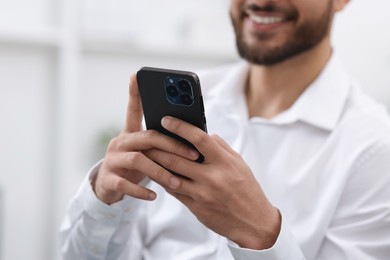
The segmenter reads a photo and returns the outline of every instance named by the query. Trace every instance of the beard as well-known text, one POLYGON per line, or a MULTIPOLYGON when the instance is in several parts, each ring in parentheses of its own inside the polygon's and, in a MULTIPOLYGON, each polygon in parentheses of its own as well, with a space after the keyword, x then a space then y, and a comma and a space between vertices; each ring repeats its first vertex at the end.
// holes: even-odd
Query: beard
MULTIPOLYGON (((317 17, 298 26, 290 36, 281 45, 272 47, 267 47, 261 43, 272 39, 273 35, 269 33, 258 33, 253 35, 258 43, 259 44, 253 45, 248 44, 245 40, 240 21, 234 19, 232 13, 230 13, 231 19, 236 35, 236 44, 239 55, 251 63, 259 65, 271 66, 282 62, 288 59, 305 52, 317 46, 329 33, 333 18, 332 7, 332 1, 329 1, 327 8, 322 15, 317 16, 317 17)), ((240 18, 241 22, 245 16, 245 9, 259 10, 273 12, 283 12, 290 22, 298 19, 299 15, 296 10, 286 10, 271 4, 264 7, 259 7, 251 5, 242 7, 240 18)))

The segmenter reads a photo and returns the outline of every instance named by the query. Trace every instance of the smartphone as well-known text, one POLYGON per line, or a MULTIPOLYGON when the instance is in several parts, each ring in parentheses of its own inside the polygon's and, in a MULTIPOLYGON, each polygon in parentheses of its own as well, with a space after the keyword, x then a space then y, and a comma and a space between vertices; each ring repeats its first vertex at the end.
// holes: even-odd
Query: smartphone
MULTIPOLYGON (((179 140, 193 148, 196 149, 190 142, 168 131, 161 126, 161 119, 165 116, 171 116, 187 122, 207 132, 206 120, 204 107, 200 83, 198 76, 193 72, 160 68, 146 67, 142 67, 137 73, 137 78, 144 116, 147 129, 153 129, 179 140)), ((203 162, 204 158, 201 154, 197 162, 203 162)))

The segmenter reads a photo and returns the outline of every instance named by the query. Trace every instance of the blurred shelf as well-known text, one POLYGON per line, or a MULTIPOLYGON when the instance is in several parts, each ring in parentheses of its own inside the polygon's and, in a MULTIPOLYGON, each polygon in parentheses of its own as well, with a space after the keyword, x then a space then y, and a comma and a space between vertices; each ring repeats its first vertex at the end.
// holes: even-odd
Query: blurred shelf
POLYGON ((59 35, 58 30, 50 29, 40 30, 12 29, 12 30, 4 28, 0 28, 0 44, 10 44, 15 45, 45 47, 58 47, 60 43, 60 39, 59 35))
MULTIPOLYGON (((138 40, 136 36, 131 36, 124 37, 125 33, 121 34, 117 33, 98 33, 96 34, 85 34, 80 37, 75 36, 80 42, 81 51, 86 52, 102 53, 122 55, 135 55, 152 57, 173 58, 190 58, 200 60, 205 60, 236 61, 238 56, 234 46, 228 45, 223 47, 215 45, 197 44, 193 43, 189 44, 186 42, 154 42, 138 40)), ((15 46, 46 47, 55 48, 66 47, 62 41, 60 29, 30 30, 0 28, 0 44, 7 44, 15 46)))
POLYGON ((197 59, 208 60, 236 61, 238 58, 235 48, 230 46, 221 48, 220 46, 206 46, 191 44, 187 44, 186 42, 178 43, 152 43, 140 40, 136 40, 137 36, 131 37, 120 37, 117 35, 107 35, 101 34, 95 34, 82 37, 81 44, 82 50, 86 52, 94 52, 123 55, 138 55, 155 57, 180 58, 184 57, 197 59))

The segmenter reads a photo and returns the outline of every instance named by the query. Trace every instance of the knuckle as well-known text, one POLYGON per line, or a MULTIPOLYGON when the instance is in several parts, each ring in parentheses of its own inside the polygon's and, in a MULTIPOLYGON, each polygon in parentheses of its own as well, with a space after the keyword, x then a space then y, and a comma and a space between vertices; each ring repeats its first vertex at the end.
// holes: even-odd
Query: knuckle
POLYGON ((230 186, 231 183, 227 176, 231 176, 225 171, 214 171, 212 169, 206 177, 207 179, 207 183, 209 183, 209 188, 215 192, 218 193, 223 194, 227 191, 231 190, 232 189, 230 188, 235 186, 230 186))
POLYGON ((212 134, 211 136, 210 134, 210 139, 211 139, 217 142, 218 143, 223 143, 224 141, 220 136, 216 134, 212 134))
POLYGON ((225 194, 227 190, 228 191, 231 190, 231 186, 229 186, 227 182, 220 176, 215 178, 216 182, 213 183, 213 189, 217 192, 223 194, 225 194))
POLYGON ((118 136, 113 138, 110 143, 109 146, 110 151, 122 151, 126 150, 127 142, 126 143, 128 135, 129 134, 121 134, 118 136))
POLYGON ((112 188, 114 188, 112 189, 116 191, 123 192, 125 189, 126 185, 126 181, 124 179, 120 178, 116 178, 113 182, 112 188))
MULTIPOLYGON (((219 176, 221 171, 220 169, 214 169, 210 167, 208 170, 207 174, 204 175, 205 180, 211 185, 218 183, 219 176)), ((222 181, 224 181, 223 178, 222 181)))
POLYGON ((167 168, 169 169, 173 169, 177 164, 177 159, 173 156, 168 156, 166 160, 166 164, 165 162, 167 168))
POLYGON ((175 138, 172 144, 172 147, 173 151, 179 151, 183 149, 183 142, 180 141, 176 139, 175 138))
POLYGON ((215 139, 220 139, 220 137, 216 134, 212 134, 211 133, 210 138, 215 139))
POLYGON ((166 172, 166 171, 163 167, 159 167, 156 172, 156 178, 157 180, 161 180, 167 175, 166 172))
POLYGON ((207 205, 211 205, 213 204, 213 200, 212 197, 211 197, 209 192, 203 191, 199 191, 196 196, 196 200, 198 200, 202 204, 207 205))
POLYGON ((210 174, 210 178, 212 178, 212 181, 209 183, 212 183, 213 187, 219 190, 222 186, 223 187, 226 182, 226 174, 222 174, 219 172, 215 172, 212 174, 210 174))
POLYGON ((130 166, 134 166, 137 165, 137 164, 140 160, 142 156, 143 155, 139 152, 130 152, 127 156, 126 160, 130 166))
POLYGON ((206 142, 209 137, 206 133, 201 132, 197 132, 193 137, 193 141, 191 141, 195 144, 201 144, 205 142, 206 142))
POLYGON ((158 134, 159 133, 155 130, 149 130, 142 132, 144 133, 144 137, 147 139, 151 139, 155 138, 158 134))
POLYGON ((102 165, 100 169, 102 169, 98 172, 105 173, 104 169, 112 170, 110 169, 115 169, 115 162, 114 158, 110 154, 106 154, 106 155, 103 161, 102 165))
POLYGON ((107 149, 109 151, 113 151, 117 149, 118 147, 119 137, 115 137, 111 139, 108 144, 107 149))

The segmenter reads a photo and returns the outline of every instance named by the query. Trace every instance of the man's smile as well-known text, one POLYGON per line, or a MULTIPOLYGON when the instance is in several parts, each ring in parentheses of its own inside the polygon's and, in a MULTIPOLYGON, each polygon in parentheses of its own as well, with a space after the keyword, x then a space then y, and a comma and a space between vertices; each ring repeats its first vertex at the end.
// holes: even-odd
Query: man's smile
POLYGON ((282 17, 265 15, 259 15, 251 13, 249 14, 248 15, 249 19, 255 23, 261 25, 266 25, 280 23, 287 20, 282 17))

